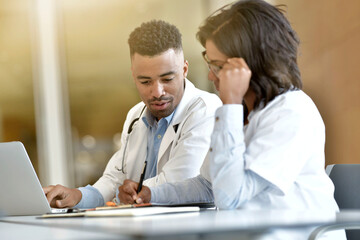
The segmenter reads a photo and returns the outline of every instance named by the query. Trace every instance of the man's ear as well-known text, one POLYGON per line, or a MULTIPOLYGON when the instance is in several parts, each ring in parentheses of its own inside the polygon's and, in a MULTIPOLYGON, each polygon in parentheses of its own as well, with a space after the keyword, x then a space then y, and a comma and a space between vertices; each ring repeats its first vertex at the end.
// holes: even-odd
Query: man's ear
POLYGON ((186 78, 188 73, 188 69, 189 65, 187 60, 184 60, 183 73, 184 78, 186 78))

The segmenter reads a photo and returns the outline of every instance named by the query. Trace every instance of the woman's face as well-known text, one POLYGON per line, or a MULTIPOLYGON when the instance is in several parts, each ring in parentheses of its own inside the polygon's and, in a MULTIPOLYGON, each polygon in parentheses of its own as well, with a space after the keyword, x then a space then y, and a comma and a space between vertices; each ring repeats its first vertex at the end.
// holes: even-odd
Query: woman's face
MULTIPOLYGON (((213 82, 216 88, 218 92, 220 84, 218 74, 226 63, 230 57, 224 54, 216 47, 215 43, 211 40, 207 40, 205 44, 206 52, 204 55, 205 60, 208 64, 209 68, 208 79, 213 82)), ((256 99, 256 96, 254 92, 247 85, 247 90, 243 97, 249 111, 251 111, 253 108, 254 103, 256 99)), ((248 81, 250 80, 251 72, 250 70, 250 76, 248 76, 248 81)), ((246 68, 248 69, 248 67, 245 61, 246 68)))
POLYGON ((207 40, 205 45, 207 62, 209 67, 208 79, 213 82, 217 90, 219 90, 219 80, 218 75, 217 77, 218 72, 226 62, 229 57, 222 53, 216 46, 212 40, 207 40), (218 69, 220 69, 219 70, 215 70, 218 69))

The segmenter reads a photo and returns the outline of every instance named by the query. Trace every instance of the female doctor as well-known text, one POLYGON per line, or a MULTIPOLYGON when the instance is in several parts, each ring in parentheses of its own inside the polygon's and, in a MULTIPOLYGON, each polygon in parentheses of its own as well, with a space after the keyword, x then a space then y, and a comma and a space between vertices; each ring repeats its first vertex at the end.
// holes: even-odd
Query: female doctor
MULTIPOLYGON (((197 177, 173 184, 168 183, 157 187, 145 188, 138 194, 132 197, 138 202, 179 203, 215 201, 216 206, 222 209, 233 209, 237 208, 252 209, 323 210, 333 212, 338 211, 338 207, 333 197, 334 187, 324 170, 325 127, 321 117, 313 101, 301 90, 302 84, 297 63, 297 51, 299 40, 287 20, 279 9, 261 0, 239 1, 218 11, 215 15, 208 17, 197 33, 197 37, 206 50, 202 53, 210 69, 208 77, 214 84, 224 105, 216 111, 214 131, 212 135, 210 151, 201 169, 201 174, 197 177), (246 108, 249 114, 244 114, 246 108)), ((274 233, 270 239, 307 239, 310 229, 306 231, 292 232, 290 236, 283 232, 274 233)), ((334 231, 327 235, 335 239, 344 239, 344 231, 334 231)))

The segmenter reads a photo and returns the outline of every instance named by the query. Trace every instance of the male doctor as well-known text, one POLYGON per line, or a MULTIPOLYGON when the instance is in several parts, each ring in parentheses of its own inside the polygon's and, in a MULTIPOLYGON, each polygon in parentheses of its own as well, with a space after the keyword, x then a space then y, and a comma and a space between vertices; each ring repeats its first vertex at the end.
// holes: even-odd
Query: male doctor
POLYGON ((201 165, 208 151, 214 123, 214 112, 222 103, 216 95, 199 90, 186 78, 188 71, 188 63, 184 58, 180 32, 176 27, 163 21, 154 20, 143 24, 131 33, 128 41, 130 49, 132 75, 142 101, 133 107, 128 113, 123 128, 120 150, 111 158, 101 178, 93 185, 71 189, 60 185, 44 187, 44 191, 51 206, 60 208, 69 207, 89 208, 101 206, 115 197, 122 203, 133 203, 131 192, 137 189, 145 161, 148 161, 143 184, 149 187, 156 186, 168 182, 175 182, 197 176, 201 165))

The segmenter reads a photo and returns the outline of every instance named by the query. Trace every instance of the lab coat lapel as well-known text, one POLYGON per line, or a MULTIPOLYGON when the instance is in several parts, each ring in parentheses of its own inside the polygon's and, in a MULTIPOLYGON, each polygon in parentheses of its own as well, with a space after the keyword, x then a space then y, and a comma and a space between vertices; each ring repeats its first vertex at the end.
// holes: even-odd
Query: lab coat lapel
POLYGON ((193 92, 195 88, 195 87, 189 80, 185 79, 185 87, 184 94, 179 104, 176 109, 173 119, 166 131, 163 138, 162 142, 161 142, 158 154, 158 160, 157 162, 159 166, 159 164, 162 158, 162 157, 168 148, 169 146, 174 140, 176 136, 177 131, 176 131, 180 124, 186 116, 186 112, 187 108, 189 102, 193 96, 193 92))
POLYGON ((158 158, 158 163, 164 154, 169 145, 172 143, 175 137, 176 133, 173 128, 171 124, 166 131, 163 138, 159 149, 158 158))

